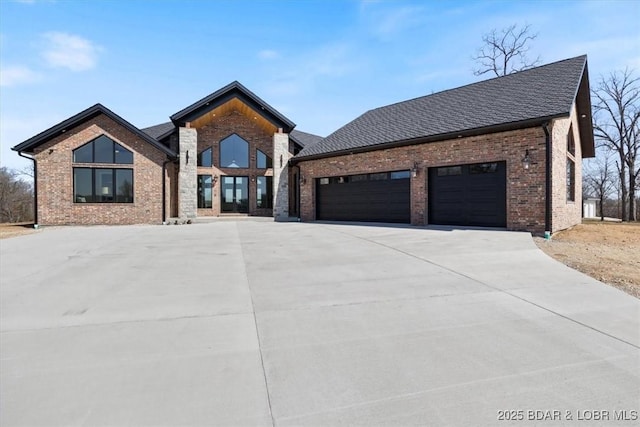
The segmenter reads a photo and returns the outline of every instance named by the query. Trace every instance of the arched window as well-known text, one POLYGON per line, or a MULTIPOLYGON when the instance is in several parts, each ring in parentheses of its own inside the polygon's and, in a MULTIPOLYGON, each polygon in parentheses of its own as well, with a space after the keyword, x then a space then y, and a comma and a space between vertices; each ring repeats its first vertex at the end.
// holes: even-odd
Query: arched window
POLYGON ((74 150, 73 151, 73 161, 76 163, 100 163, 123 164, 133 164, 133 153, 111 139, 104 135, 101 136, 74 150))
POLYGON ((232 134, 220 142, 220 166, 228 168, 249 168, 249 143, 236 134, 232 134))

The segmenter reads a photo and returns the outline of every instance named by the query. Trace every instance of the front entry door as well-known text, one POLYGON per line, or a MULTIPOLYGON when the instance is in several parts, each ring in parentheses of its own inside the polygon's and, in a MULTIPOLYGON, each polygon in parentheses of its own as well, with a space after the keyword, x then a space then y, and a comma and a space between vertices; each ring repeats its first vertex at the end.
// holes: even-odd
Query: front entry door
POLYGON ((249 181, 248 177, 235 176, 224 176, 222 179, 222 200, 221 209, 223 213, 249 213, 249 202, 248 198, 249 192, 248 185, 249 181))

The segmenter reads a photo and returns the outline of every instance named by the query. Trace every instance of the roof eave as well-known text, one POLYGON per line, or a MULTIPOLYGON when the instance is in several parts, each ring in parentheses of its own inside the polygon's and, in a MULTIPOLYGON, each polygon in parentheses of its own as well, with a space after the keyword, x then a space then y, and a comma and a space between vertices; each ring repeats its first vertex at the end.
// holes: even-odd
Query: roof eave
POLYGON ((505 131, 521 129, 539 126, 549 121, 557 118, 570 116, 568 112, 559 114, 521 121, 488 126, 435 135, 388 142, 374 145, 347 149, 324 153, 314 154, 301 157, 295 156, 290 160, 293 165, 304 161, 368 152, 413 145, 436 142, 447 140, 505 131))
POLYGON ((580 136, 582 158, 591 158, 595 157, 595 141, 593 131, 593 125, 592 108, 590 96, 590 89, 587 62, 586 58, 579 86, 576 92, 575 100, 578 125, 580 136))
POLYGON ((13 147, 12 150, 22 153, 34 154, 33 149, 39 146, 90 119, 100 114, 105 115, 169 156, 174 158, 177 156, 175 152, 162 144, 104 106, 99 103, 69 118, 23 142, 13 147))
POLYGON ((170 116, 171 121, 178 127, 184 122, 188 121, 201 110, 205 109, 210 110, 236 96, 235 92, 245 96, 248 100, 258 106, 258 113, 265 112, 268 120, 277 122, 282 127, 285 133, 289 133, 297 125, 280 113, 259 97, 236 80, 222 88, 178 112, 170 116), (220 99, 222 102, 217 103, 220 99))

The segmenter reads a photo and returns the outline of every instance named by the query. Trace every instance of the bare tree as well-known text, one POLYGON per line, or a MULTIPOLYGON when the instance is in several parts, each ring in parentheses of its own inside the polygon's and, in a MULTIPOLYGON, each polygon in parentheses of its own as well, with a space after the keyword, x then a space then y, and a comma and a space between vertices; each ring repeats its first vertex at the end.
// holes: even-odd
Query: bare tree
POLYGON ((535 40, 538 34, 531 33, 529 24, 519 29, 516 23, 498 32, 495 28, 489 33, 483 35, 482 40, 484 44, 477 52, 473 58, 479 65, 474 71, 474 75, 478 76, 491 72, 498 76, 502 76, 534 67, 540 62, 540 56, 531 62, 527 58, 527 52, 531 49, 529 45, 531 41, 535 40))
POLYGON ((593 91, 594 103, 594 134, 598 141, 598 146, 603 147, 617 156, 616 165, 618 173, 622 221, 636 220, 636 191, 638 178, 640 174, 640 164, 637 159, 640 148, 640 79, 633 76, 633 71, 626 70, 622 72, 613 72, 606 78, 602 77, 597 88, 593 91))
POLYGON ((600 220, 604 221, 605 202, 615 189, 616 183, 610 163, 609 156, 602 156, 590 161, 583 174, 583 186, 584 190, 589 192, 591 196, 599 198, 600 214, 600 220))
POLYGON ((0 170, 0 223, 5 222, 18 222, 29 221, 33 219, 33 193, 31 184, 18 178, 19 174, 3 166, 0 170))

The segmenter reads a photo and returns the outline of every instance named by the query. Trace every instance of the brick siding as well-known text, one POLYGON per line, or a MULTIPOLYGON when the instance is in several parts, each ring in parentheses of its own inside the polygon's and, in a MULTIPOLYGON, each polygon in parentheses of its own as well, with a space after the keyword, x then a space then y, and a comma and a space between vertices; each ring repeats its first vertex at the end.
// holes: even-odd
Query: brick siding
MULTIPOLYGON (((38 170, 37 182, 38 186, 38 220, 40 225, 95 224, 119 224, 160 223, 162 219, 162 165, 166 158, 165 154, 105 115, 99 115, 42 145, 36 149, 34 154, 38 170), (73 150, 104 134, 134 153, 133 157, 134 161, 133 165, 77 164, 75 166, 115 168, 134 168, 134 203, 73 203, 73 150)), ((169 200, 169 191, 170 185, 167 185, 167 200, 169 200)))
POLYGON ((306 221, 315 220, 315 178, 411 169, 416 161, 419 166, 419 174, 411 180, 411 224, 416 225, 424 225, 428 223, 428 177, 427 168, 451 165, 499 161, 506 161, 507 225, 508 230, 524 230, 543 234, 545 222, 545 136, 542 127, 535 127, 524 129, 455 139, 444 141, 306 161, 300 163, 301 174, 306 182, 301 187, 301 220, 306 221), (527 148, 533 163, 528 170, 524 170, 521 162, 527 148))

